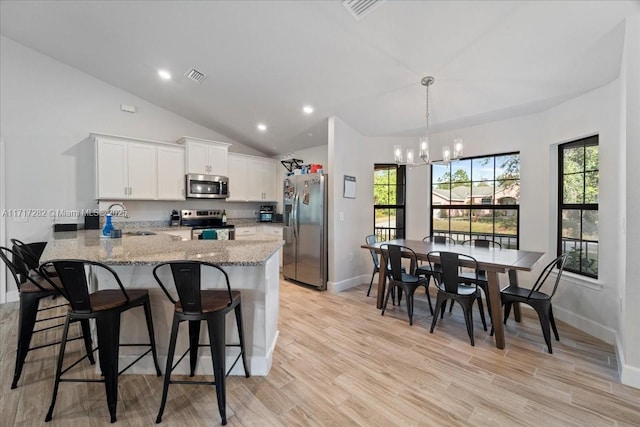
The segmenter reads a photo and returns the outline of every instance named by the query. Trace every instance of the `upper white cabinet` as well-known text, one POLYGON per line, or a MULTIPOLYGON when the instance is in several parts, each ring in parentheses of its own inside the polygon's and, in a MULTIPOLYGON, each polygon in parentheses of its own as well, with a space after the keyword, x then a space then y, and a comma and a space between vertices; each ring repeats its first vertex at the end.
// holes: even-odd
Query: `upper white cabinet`
POLYGON ((264 158, 233 153, 229 153, 228 157, 229 175, 229 189, 230 195, 227 201, 265 201, 274 202, 278 200, 276 188, 276 172, 277 162, 272 159, 264 158))
POLYGON ((187 173, 210 175, 228 176, 227 160, 228 152, 228 148, 231 144, 188 137, 183 137, 176 142, 186 146, 186 169, 187 173))
POLYGON ((158 180, 158 192, 157 196, 158 200, 185 200, 185 151, 182 147, 162 146, 158 146, 157 150, 158 180))
POLYGON ((108 135, 92 134, 96 144, 96 175, 97 199, 174 200, 184 200, 184 148, 174 145, 108 135))

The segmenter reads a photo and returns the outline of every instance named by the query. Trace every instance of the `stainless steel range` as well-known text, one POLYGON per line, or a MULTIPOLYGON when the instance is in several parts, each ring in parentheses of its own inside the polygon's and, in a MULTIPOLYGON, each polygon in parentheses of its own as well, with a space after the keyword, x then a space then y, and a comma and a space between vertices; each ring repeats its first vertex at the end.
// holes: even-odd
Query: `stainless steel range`
POLYGON ((231 240, 235 240, 235 229, 234 225, 223 224, 223 210, 181 210, 180 217, 180 224, 183 226, 192 227, 192 240, 202 239, 204 235, 206 239, 208 236, 215 235, 219 240, 223 240, 227 239, 231 240), (215 230, 215 233, 207 231, 208 230, 215 230))

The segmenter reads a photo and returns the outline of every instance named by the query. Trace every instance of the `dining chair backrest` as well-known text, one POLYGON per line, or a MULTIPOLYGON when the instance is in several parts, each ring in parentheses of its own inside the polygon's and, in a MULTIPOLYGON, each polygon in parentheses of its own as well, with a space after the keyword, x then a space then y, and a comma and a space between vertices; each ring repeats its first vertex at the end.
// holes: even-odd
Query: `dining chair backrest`
POLYGON ((131 301, 125 289, 116 272, 107 265, 94 261, 78 259, 58 259, 46 262, 40 266, 40 273, 42 277, 47 277, 46 269, 52 265, 58 276, 60 286, 50 279, 49 282, 68 300, 72 310, 76 313, 91 313, 93 309, 90 296, 91 292, 90 282, 87 278, 87 268, 97 267, 105 270, 109 272, 119 286, 122 296, 124 296, 127 304, 131 301))
POLYGON ((172 261, 159 264, 153 270, 153 275, 156 280, 166 295, 173 304, 180 302, 184 314, 202 315, 202 302, 201 297, 203 268, 216 270, 223 275, 226 286, 228 297, 227 307, 231 306, 233 299, 231 288, 228 275, 222 268, 217 265, 201 261, 172 261), (158 270, 165 267, 169 265, 175 287, 177 298, 172 294, 160 278, 158 270))
POLYGON ((427 236, 422 239, 423 242, 430 242, 438 244, 450 244, 455 245, 455 240, 452 238, 448 236, 437 235, 435 236, 427 236))
POLYGON ((474 247, 481 248, 487 248, 491 247, 498 248, 502 249, 502 245, 498 242, 492 240, 482 239, 473 239, 471 240, 467 240, 462 243, 464 245, 473 245, 474 247))
MULTIPOLYGON (((403 281, 403 273, 405 273, 402 263, 403 258, 409 260, 412 266, 416 266, 417 260, 417 254, 410 248, 405 246, 389 244, 384 244, 380 246, 383 256, 383 260, 390 268, 390 274, 392 279, 398 281, 403 281)), ((413 275, 413 272, 409 273, 413 275)))
POLYGON ((549 276, 554 269, 556 266, 558 269, 553 287, 550 293, 548 293, 550 299, 554 295, 556 291, 568 257, 568 253, 565 253, 547 264, 538 277, 536 281, 528 294, 527 298, 530 298, 533 292, 539 292, 549 276))
POLYGON ((39 267, 39 260, 42 253, 47 242, 36 242, 27 244, 17 239, 13 238, 10 240, 13 246, 13 250, 19 253, 26 264, 28 269, 35 270, 39 267))
MULTIPOLYGON (((380 265, 378 255, 374 249, 370 249, 370 252, 374 266, 378 269, 379 269, 380 265)), ((367 245, 372 245, 376 243, 377 239, 376 235, 370 235, 366 236, 365 241, 367 245)))
POLYGON ((440 265, 441 273, 435 277, 437 281, 444 285, 445 291, 452 294, 457 294, 459 285, 459 268, 462 266, 473 269, 474 274, 477 281, 478 267, 476 259, 467 255, 454 252, 433 251, 426 254, 431 268, 436 268, 436 265, 440 265))

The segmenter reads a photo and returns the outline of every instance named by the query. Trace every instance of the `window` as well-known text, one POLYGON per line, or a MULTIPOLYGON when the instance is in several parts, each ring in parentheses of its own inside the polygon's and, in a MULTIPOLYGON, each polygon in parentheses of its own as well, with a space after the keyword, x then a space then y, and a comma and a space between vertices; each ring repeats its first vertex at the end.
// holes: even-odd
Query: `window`
POLYGON ((395 164, 374 164, 374 233, 379 240, 389 240, 405 238, 405 189, 406 185, 405 176, 405 166, 399 166, 395 164))
POLYGON ((565 266, 565 270, 591 277, 598 278, 598 208, 599 156, 598 135, 559 145, 558 161, 559 167, 559 187, 558 232, 558 254, 569 253, 565 266))
POLYGON ((505 248, 519 248, 519 238, 520 157, 518 152, 464 159, 446 164, 435 164, 431 166, 431 219, 430 229, 432 235, 447 235, 459 242, 471 239, 485 239, 497 241, 505 248))

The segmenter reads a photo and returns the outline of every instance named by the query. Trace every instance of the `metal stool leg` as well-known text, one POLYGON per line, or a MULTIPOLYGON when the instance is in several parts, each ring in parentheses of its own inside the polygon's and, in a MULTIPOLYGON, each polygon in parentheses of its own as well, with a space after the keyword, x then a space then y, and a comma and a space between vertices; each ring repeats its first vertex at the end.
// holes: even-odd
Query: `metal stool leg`
POLYGON ((161 403, 158 414, 156 419, 156 423, 160 423, 162 421, 162 417, 166 402, 170 380, 171 373, 173 369, 172 367, 176 345, 177 338, 180 321, 177 315, 174 314, 167 357, 165 373, 161 403))
POLYGON ((157 356, 155 337, 152 318, 150 304, 148 298, 143 304, 147 326, 148 332, 149 334, 152 353, 154 364, 156 370, 157 376, 161 376, 161 372, 159 366, 157 356))
POLYGON ((15 389, 21 374, 30 345, 31 340, 36 321, 40 297, 35 294, 24 293, 20 293, 19 326, 18 330, 19 335, 16 356, 16 362, 13 381, 10 389, 15 389))
POLYGON ((100 360, 105 381, 105 388, 109 412, 112 423, 116 421, 118 373, 119 338, 120 330, 120 312, 107 312, 96 317, 98 339, 99 353, 100 360))
POLYGON ((190 349, 189 353, 190 361, 190 377, 194 377, 196 368, 199 346, 199 341, 201 321, 199 320, 193 320, 188 322, 189 330, 189 341, 190 349))
POLYGON ((226 425, 227 421, 226 416, 226 371, 225 350, 226 346, 225 341, 225 314, 221 313, 216 313, 208 319, 208 328, 213 364, 216 391, 218 406, 222 421, 222 425, 226 425))
POLYGON ((241 304, 241 300, 234 309, 235 313, 236 321, 238 332, 239 337, 240 347, 242 354, 242 360, 246 378, 250 378, 250 372, 248 368, 247 358, 246 354, 244 338, 243 322, 242 315, 241 304))
POLYGON ((45 418, 45 422, 51 421, 53 412, 55 405, 61 374, 62 376, 62 370, 64 355, 65 350, 68 336, 68 332, 70 321, 70 316, 71 315, 67 314, 63 330, 63 334, 60 348, 58 358, 55 376, 54 386, 51 403, 45 418))

